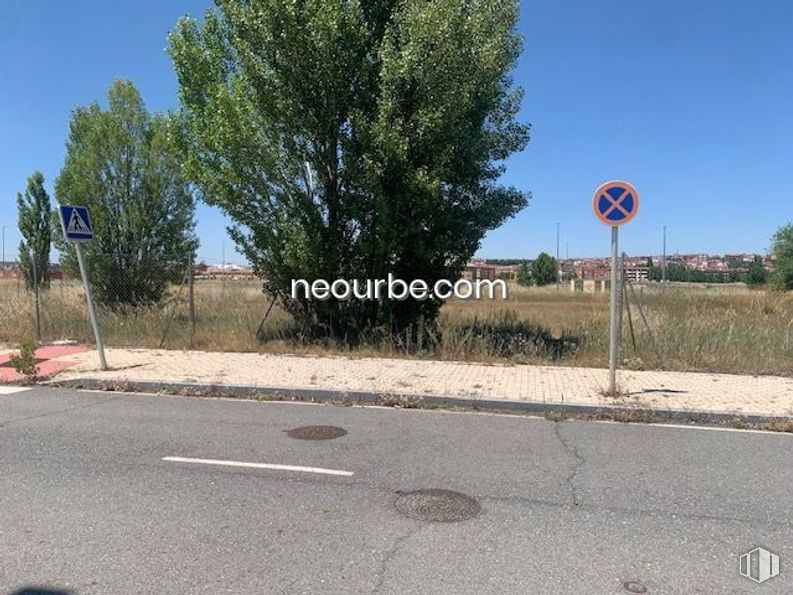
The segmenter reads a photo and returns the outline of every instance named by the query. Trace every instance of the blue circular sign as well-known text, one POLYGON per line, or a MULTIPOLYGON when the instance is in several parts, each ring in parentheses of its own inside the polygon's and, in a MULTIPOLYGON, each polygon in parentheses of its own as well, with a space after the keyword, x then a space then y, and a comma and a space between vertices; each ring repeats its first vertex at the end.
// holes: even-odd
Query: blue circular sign
POLYGON ((601 185, 596 191, 593 198, 593 210, 597 218, 602 222, 611 226, 618 226, 629 221, 637 214, 639 207, 639 194, 631 184, 621 181, 611 181, 601 185))

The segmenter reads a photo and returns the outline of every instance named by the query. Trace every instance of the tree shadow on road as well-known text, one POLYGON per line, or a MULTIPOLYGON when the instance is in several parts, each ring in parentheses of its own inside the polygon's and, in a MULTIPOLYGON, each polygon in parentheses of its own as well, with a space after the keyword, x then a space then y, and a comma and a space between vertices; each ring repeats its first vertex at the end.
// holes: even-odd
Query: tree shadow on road
POLYGON ((10 593, 10 595, 72 595, 74 594, 70 591, 58 588, 55 589, 43 587, 30 586, 21 588, 10 593))

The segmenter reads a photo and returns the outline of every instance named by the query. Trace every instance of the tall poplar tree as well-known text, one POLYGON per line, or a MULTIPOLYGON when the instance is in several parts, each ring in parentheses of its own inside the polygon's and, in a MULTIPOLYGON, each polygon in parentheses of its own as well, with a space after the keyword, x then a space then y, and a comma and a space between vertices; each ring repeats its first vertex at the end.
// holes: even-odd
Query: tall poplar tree
POLYGON ((201 189, 206 201, 221 208, 234 222, 231 234, 266 286, 306 328, 354 341, 364 330, 424 328, 437 316, 441 301, 378 301, 290 299, 292 279, 380 279, 391 273, 404 280, 456 280, 486 234, 527 205, 528 193, 498 184, 505 159, 528 143, 528 126, 517 121, 521 95, 509 76, 522 47, 515 29, 519 10, 516 0, 217 0, 217 10, 208 11, 202 24, 182 18, 169 40, 180 88, 182 141, 188 175, 201 189))
MULTIPOLYGON (((182 174, 182 164, 168 133, 168 117, 148 112, 136 88, 130 81, 114 82, 108 93, 108 109, 103 109, 96 103, 74 109, 70 123, 65 163, 55 184, 56 195, 60 203, 89 207, 95 239, 84 244, 83 250, 98 303, 110 306, 151 304, 161 300, 168 283, 178 279, 184 274, 189 255, 195 250, 197 243, 194 233, 194 201, 189 187, 182 174)), ((62 264, 73 273, 78 272, 73 246, 61 240, 62 264)))
POLYGON ((50 198, 44 187, 44 175, 36 170, 28 179, 25 193, 17 193, 18 224, 22 239, 19 246, 19 261, 27 289, 33 289, 37 281, 39 288, 49 287, 50 277, 51 225, 51 205, 50 198))

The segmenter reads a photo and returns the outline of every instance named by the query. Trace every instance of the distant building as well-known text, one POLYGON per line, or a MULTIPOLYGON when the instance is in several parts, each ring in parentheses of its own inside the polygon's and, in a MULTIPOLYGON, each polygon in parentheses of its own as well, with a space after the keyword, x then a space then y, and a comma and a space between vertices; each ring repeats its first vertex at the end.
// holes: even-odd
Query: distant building
POLYGON ((252 267, 235 265, 213 266, 207 266, 202 264, 196 266, 194 270, 194 276, 196 280, 215 280, 238 281, 254 280, 256 278, 254 273, 252 267))
POLYGON ((730 268, 737 269, 746 269, 754 258, 754 254, 726 254, 723 258, 724 263, 730 268))
MULTIPOLYGON (((7 263, 3 266, 0 266, 0 279, 4 278, 7 279, 22 279, 22 273, 21 269, 17 263, 7 263)), ((50 280, 61 280, 67 277, 58 264, 51 264, 49 269, 50 280)))
MULTIPOLYGON (((685 254, 675 253, 666 255, 665 262, 668 269, 680 268, 723 276, 745 273, 756 255, 745 253, 714 255, 703 253, 685 254)), ((591 257, 561 259, 559 265, 563 278, 606 280, 610 278, 610 257, 591 257)), ((482 259, 473 259, 465 268, 463 276, 469 279, 515 279, 521 265, 508 263, 525 262, 521 260, 486 261, 482 259)), ((626 256, 624 264, 627 279, 636 282, 648 281, 652 277, 657 280, 660 275, 659 270, 665 260, 660 255, 640 255, 638 256, 626 256)), ((768 270, 773 269, 773 255, 762 255, 763 266, 768 270)), ((531 267, 531 261, 527 259, 526 263, 531 267)))
POLYGON ((610 266, 607 266, 603 263, 586 262, 581 264, 575 268, 575 277, 581 279, 591 279, 602 280, 610 277, 610 266))
POLYGON ((15 279, 19 277, 20 273, 19 267, 15 264, 8 263, 4 263, 0 268, 0 278, 6 278, 15 279))
POLYGON ((570 279, 570 287, 572 292, 595 293, 607 292, 610 288, 610 281, 606 279, 570 279))
POLYGON ((470 261, 463 271, 463 278, 472 281, 483 279, 495 280, 497 277, 497 267, 494 265, 490 265, 480 261, 470 261))
POLYGON ((511 280, 515 280, 519 269, 521 265, 494 265, 496 278, 500 279, 511 280))
POLYGON ((633 266, 633 267, 626 266, 624 269, 625 279, 626 279, 632 282, 640 282, 649 280, 649 270, 646 266, 642 267, 633 266))

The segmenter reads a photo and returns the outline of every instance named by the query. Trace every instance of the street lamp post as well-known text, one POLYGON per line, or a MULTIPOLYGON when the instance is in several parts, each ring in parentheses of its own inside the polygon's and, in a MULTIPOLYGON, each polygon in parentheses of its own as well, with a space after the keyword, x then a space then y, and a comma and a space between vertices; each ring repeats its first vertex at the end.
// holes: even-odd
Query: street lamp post
POLYGON ((666 251, 666 231, 667 227, 663 225, 663 243, 662 266, 662 284, 666 284, 667 274, 666 251))
POLYGON ((557 269, 556 271, 557 291, 559 290, 560 286, 561 273, 560 268, 560 224, 561 223, 557 222, 556 247, 556 265, 557 269))
POLYGON ((2 277, 5 277, 6 262, 5 255, 5 231, 7 226, 3 225, 2 228, 2 277))

